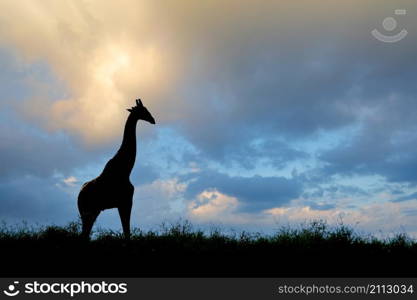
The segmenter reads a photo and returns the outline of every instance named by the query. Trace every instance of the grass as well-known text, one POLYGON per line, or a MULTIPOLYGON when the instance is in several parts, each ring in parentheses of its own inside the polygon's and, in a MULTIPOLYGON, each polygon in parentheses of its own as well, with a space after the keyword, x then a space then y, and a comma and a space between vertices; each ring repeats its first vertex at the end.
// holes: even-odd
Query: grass
POLYGON ((81 225, 75 222, 62 226, 31 227, 27 225, 9 226, 4 223, 0 228, 0 250, 10 263, 3 268, 3 275, 88 276, 112 276, 116 275, 131 276, 372 276, 378 275, 401 276, 411 276, 416 274, 417 242, 402 233, 383 239, 357 233, 353 228, 342 224, 331 226, 324 221, 318 220, 295 227, 282 227, 273 235, 263 235, 258 233, 242 232, 227 235, 219 230, 204 231, 195 227, 189 221, 182 221, 172 224, 162 224, 159 230, 145 232, 137 228, 133 229, 130 243, 125 242, 121 232, 101 229, 96 230, 91 241, 86 243, 79 238, 81 225))

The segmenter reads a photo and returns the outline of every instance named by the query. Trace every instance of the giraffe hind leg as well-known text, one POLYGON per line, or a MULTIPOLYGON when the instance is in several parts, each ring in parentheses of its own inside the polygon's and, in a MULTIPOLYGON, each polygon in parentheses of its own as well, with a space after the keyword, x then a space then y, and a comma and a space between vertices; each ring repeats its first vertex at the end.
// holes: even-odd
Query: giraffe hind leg
POLYGON ((82 226, 82 230, 81 237, 86 240, 89 240, 91 231, 94 223, 96 219, 100 212, 101 211, 96 211, 92 212, 84 212, 79 214, 81 214, 82 226))

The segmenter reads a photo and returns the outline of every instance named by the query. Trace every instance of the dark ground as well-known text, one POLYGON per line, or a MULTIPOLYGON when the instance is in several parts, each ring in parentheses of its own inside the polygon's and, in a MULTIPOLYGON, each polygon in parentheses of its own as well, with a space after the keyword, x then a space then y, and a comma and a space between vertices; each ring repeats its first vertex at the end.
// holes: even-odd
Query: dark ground
POLYGON ((92 241, 86 243, 79 239, 79 225, 74 223, 64 227, 51 226, 39 229, 11 228, 4 226, 0 231, 1 277, 8 277, 417 277, 417 243, 401 233, 392 238, 381 240, 371 236, 366 237, 358 235, 351 229, 343 225, 330 229, 324 222, 318 221, 297 229, 283 228, 274 235, 268 236, 244 233, 228 236, 216 231, 207 234, 198 230, 193 230, 191 225, 187 222, 175 224, 158 232, 142 232, 134 229, 131 242, 127 244, 119 233, 104 231, 97 233, 92 241))

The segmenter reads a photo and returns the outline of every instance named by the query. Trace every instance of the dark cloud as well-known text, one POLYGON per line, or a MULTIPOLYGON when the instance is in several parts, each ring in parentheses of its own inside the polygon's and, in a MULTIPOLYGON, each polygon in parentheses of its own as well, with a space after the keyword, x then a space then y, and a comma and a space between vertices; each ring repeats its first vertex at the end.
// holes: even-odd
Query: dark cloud
POLYGON ((310 201, 308 201, 303 204, 306 205, 313 209, 314 210, 330 210, 336 208, 336 205, 334 204, 330 204, 328 203, 324 204, 320 204, 310 201))
MULTIPOLYGON (((330 198, 334 198, 342 196, 347 196, 351 197, 360 196, 369 196, 369 192, 359 187, 355 186, 345 185, 338 183, 331 184, 330 186, 326 186, 322 187, 317 185, 317 182, 313 183, 310 182, 312 189, 307 191, 303 192, 302 197, 307 199, 312 198, 320 198, 325 197, 330 198)), ((303 181, 306 186, 307 182, 303 181)))
POLYGON ((406 217, 409 216, 413 217, 417 216, 417 209, 415 208, 410 208, 408 209, 403 209, 402 212, 406 217))
MULTIPOLYGON (((329 151, 324 152, 320 154, 319 158, 328 164, 323 171, 328 175, 340 174, 349 175, 380 175, 393 182, 404 182, 417 183, 417 128, 413 121, 415 116, 411 116, 409 111, 414 109, 412 105, 406 106, 396 103, 395 107, 387 107, 380 110, 377 114, 373 115, 367 120, 358 134, 353 137, 350 143, 339 146, 329 151)), ((401 98, 392 100, 398 102, 402 102, 401 98)))
POLYGON ((417 199, 417 191, 416 193, 412 193, 412 194, 400 197, 394 200, 391 201, 393 202, 400 202, 407 201, 415 199, 417 199))
POLYGON ((76 220, 78 216, 76 205, 76 198, 69 193, 61 189, 58 184, 59 180, 55 178, 42 178, 30 176, 23 176, 10 180, 3 180, 0 184, 0 219, 13 223, 22 221, 26 221, 30 223, 34 223, 38 222, 45 224, 51 223, 64 224, 67 222, 76 220))
MULTIPOLYGON (((208 157, 223 163, 232 161, 250 169, 253 162, 260 154, 272 158, 281 157, 285 163, 287 154, 285 148, 282 154, 257 152, 251 146, 260 136, 266 141, 279 139, 284 143, 290 144, 304 138, 313 138, 318 131, 330 131, 361 124, 368 132, 360 144, 374 143, 383 144, 379 139, 386 129, 393 126, 399 130, 408 129, 414 124, 416 118, 412 114, 416 105, 417 86, 413 83, 417 77, 417 54, 416 33, 412 32, 401 44, 389 45, 376 41, 369 32, 382 21, 384 12, 380 6, 373 11, 361 14, 361 4, 337 7, 327 3, 333 11, 332 15, 321 15, 314 10, 309 18, 298 17, 284 26, 269 27, 265 24, 274 16, 280 19, 282 10, 268 11, 256 24, 251 24, 249 33, 259 30, 259 34, 247 36, 239 32, 234 39, 222 39, 223 36, 232 36, 237 29, 232 25, 240 24, 240 20, 231 19, 232 26, 225 26, 215 41, 206 41, 211 43, 200 60, 193 60, 195 73, 190 74, 189 82, 192 88, 185 88, 183 97, 187 100, 187 119, 177 121, 182 124, 182 131, 191 142, 208 157), (373 111, 387 123, 375 130, 366 128, 374 126, 364 116, 364 111, 373 111), (394 94, 396 104, 386 100, 394 94)), ((359 160, 365 161, 367 153, 358 146, 352 155, 358 155, 359 160)), ((406 17, 401 24, 405 27, 414 28, 415 22, 406 17)), ((415 8, 409 1, 404 2, 411 15, 415 8)), ((341 145, 342 152, 347 146, 341 145)))
POLYGON ((156 171, 155 166, 149 164, 138 162, 137 162, 131 174, 130 179, 133 185, 142 185, 147 184, 152 182, 160 177, 160 173, 156 171))
POLYGON ((283 177, 267 177, 257 176, 249 177, 231 176, 213 171, 205 171, 200 173, 185 176, 183 179, 192 179, 189 184, 185 194, 190 199, 194 197, 205 190, 216 189, 220 192, 232 196, 237 197, 243 205, 242 209, 246 211, 257 211, 283 205, 300 195, 302 187, 298 181, 293 179, 287 179, 283 177))
POLYGON ((292 147, 288 144, 274 137, 266 138, 263 136, 250 141, 239 143, 237 140, 235 144, 227 143, 212 151, 200 153, 198 160, 203 160, 208 161, 213 160, 220 163, 226 167, 231 167, 238 166, 247 169, 252 169, 261 165, 267 165, 279 169, 284 168, 289 163, 298 160, 310 158, 310 156, 307 152, 292 147))
MULTIPOLYGON (((105 164, 116 152, 119 146, 119 141, 110 146, 97 149, 87 149, 75 142, 73 138, 61 132, 55 133, 46 132, 36 127, 32 126, 12 113, 8 114, 0 113, 2 117, 0 131, 0 138, 2 142, 0 146, 0 178, 12 179, 27 176, 31 176, 48 178, 53 175, 60 174, 64 176, 73 176, 87 166, 95 166, 97 172, 91 176, 98 176, 105 164)), ((152 164, 145 162, 138 161, 131 177, 134 184, 142 184, 150 182, 156 179, 159 175, 152 164)))
POLYGON ((46 177, 50 176, 58 172, 68 176, 74 168, 82 166, 90 160, 94 160, 94 153, 90 153, 83 151, 72 142, 68 136, 60 134, 50 134, 40 131, 35 128, 12 122, 6 124, 1 121, 0 137, 2 141, 0 145, 0 163, 2 167, 0 170, 0 177, 17 177, 27 175, 46 177))

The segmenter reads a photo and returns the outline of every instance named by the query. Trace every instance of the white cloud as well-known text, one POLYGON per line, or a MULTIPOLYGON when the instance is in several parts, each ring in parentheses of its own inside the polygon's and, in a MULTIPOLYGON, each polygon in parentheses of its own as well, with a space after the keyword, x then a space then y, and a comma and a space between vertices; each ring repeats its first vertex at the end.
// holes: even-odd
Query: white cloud
POLYGON ((263 211, 266 217, 271 217, 275 222, 283 224, 287 223, 296 224, 311 220, 325 220, 330 224, 337 224, 341 221, 348 226, 352 226, 364 232, 368 232, 379 235, 382 231, 385 234, 396 233, 404 231, 411 235, 417 237, 417 226, 415 222, 416 214, 416 205, 415 201, 393 202, 375 202, 364 205, 356 209, 336 208, 325 210, 317 210, 307 206, 277 207, 263 211), (413 212, 411 215, 409 212, 413 212))
POLYGON ((62 180, 67 186, 72 187, 76 186, 78 182, 78 179, 76 178, 77 177, 72 176, 68 177, 62 180))
POLYGON ((221 193, 214 189, 212 190, 207 190, 198 195, 197 198, 189 203, 187 209, 187 214, 193 222, 204 224, 210 222, 237 227, 248 230, 259 230, 271 232, 280 227, 289 225, 296 226, 315 220, 324 220, 330 225, 336 225, 342 223, 353 228, 361 233, 370 233, 382 237, 401 232, 405 232, 411 236, 417 237, 417 226, 415 220, 417 213, 415 201, 393 202, 375 202, 363 205, 360 208, 352 209, 341 207, 337 207, 330 209, 315 209, 307 205, 296 205, 297 201, 293 201, 292 206, 271 208, 258 213, 243 212, 238 210, 239 206, 239 199, 221 193))
POLYGON ((210 190, 206 190, 197 195, 196 200, 189 203, 188 208, 188 212, 191 218, 195 218, 199 220, 206 220, 214 218, 225 217, 225 215, 232 213, 238 208, 239 204, 238 199, 235 197, 229 196, 221 193, 215 189, 210 190))
POLYGON ((184 209, 184 207, 182 195, 187 186, 186 184, 181 182, 176 178, 171 178, 167 179, 159 179, 144 185, 135 187, 134 202, 132 216, 132 223, 149 226, 151 224, 159 224, 164 221, 170 220, 174 220, 180 217, 184 209))

